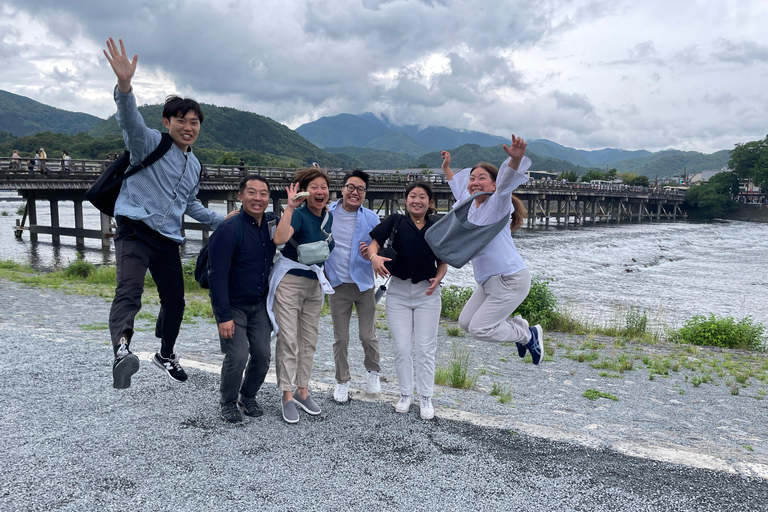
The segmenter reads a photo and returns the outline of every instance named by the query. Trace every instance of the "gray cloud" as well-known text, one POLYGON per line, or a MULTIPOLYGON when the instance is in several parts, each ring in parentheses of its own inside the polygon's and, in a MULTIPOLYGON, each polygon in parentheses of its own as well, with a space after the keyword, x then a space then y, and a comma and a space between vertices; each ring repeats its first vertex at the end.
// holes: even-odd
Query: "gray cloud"
POLYGON ((717 42, 718 49, 711 54, 716 59, 723 62, 743 64, 752 64, 756 62, 768 62, 768 46, 759 44, 752 41, 745 41, 736 43, 726 39, 721 38, 717 42))

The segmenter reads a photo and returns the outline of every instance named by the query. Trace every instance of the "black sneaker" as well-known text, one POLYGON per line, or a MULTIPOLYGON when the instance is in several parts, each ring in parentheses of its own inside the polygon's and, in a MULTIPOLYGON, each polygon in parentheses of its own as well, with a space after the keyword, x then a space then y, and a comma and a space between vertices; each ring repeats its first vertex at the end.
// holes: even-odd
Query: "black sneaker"
POLYGON ((251 398, 241 397, 237 404, 243 409, 244 414, 251 417, 258 417, 263 415, 263 411, 260 407, 255 398, 251 398))
POLYGON ((522 344, 523 343, 516 342, 517 350, 518 350, 518 354, 520 358, 524 358, 527 352, 527 350, 526 345, 522 344))
POLYGON ((544 350, 543 347, 543 331, 540 325, 536 324, 535 326, 529 328, 531 335, 530 341, 526 344, 526 348, 530 351, 532 358, 533 365, 538 365, 542 359, 544 350))
POLYGON ((237 405, 237 402, 231 402, 222 406, 220 415, 223 420, 229 423, 238 423, 242 421, 242 417, 237 405))
POLYGON ((153 363, 158 367, 164 370, 173 381, 180 382, 185 382, 188 378, 187 374, 179 364, 178 359, 174 353, 168 358, 164 358, 158 353, 156 353, 153 358, 153 363))
POLYGON ((130 352, 126 344, 121 344, 117 351, 113 365, 113 387, 117 389, 125 389, 130 387, 131 383, 131 376, 139 370, 139 360, 137 356, 130 352))

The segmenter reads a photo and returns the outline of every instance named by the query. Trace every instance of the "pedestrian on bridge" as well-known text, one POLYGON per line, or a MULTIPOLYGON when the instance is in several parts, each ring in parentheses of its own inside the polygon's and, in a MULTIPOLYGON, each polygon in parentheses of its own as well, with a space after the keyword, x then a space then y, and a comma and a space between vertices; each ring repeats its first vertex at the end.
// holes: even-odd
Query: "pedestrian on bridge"
POLYGON ((474 276, 478 286, 464 307, 459 318, 460 327, 481 341, 516 343, 519 357, 523 358, 529 351, 534 364, 538 365, 543 355, 543 331, 540 325, 530 326, 528 322, 519 315, 512 318, 512 314, 525 299, 530 291, 531 275, 516 249, 512 236, 513 232, 521 226, 526 215, 522 202, 513 195, 513 191, 528 180, 525 173, 531 164, 530 158, 524 156, 527 145, 525 141, 512 135, 510 145, 503 144, 503 148, 508 156, 499 169, 491 164, 482 162, 471 168, 466 168, 454 174, 450 168, 451 156, 448 151, 442 151, 442 169, 458 203, 479 192, 493 193, 476 197, 467 214, 467 220, 476 225, 481 226, 497 223, 503 218, 512 218, 509 229, 504 228, 472 258, 474 276))

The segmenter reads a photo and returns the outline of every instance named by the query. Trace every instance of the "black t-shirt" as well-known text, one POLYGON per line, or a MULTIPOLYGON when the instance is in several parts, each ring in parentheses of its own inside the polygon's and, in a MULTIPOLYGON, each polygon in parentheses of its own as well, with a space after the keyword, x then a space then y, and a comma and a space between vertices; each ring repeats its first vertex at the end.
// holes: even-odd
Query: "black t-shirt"
POLYGON ((396 217, 402 217, 393 241, 393 248, 397 253, 397 259, 391 274, 403 280, 411 279, 413 284, 436 277, 437 265, 439 261, 423 237, 427 230, 434 222, 427 217, 423 228, 419 230, 408 215, 393 214, 386 218, 369 233, 372 239, 376 240, 380 247, 384 246, 390 235, 396 217))

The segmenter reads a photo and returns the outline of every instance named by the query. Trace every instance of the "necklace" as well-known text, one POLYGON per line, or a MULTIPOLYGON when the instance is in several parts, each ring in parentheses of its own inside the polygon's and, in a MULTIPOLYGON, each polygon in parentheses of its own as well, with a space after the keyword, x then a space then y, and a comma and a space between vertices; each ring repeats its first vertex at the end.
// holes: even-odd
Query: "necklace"
POLYGON ((423 219, 417 220, 414 219, 414 222, 417 224, 419 224, 423 222, 423 219))

